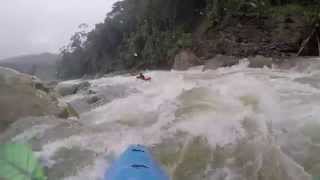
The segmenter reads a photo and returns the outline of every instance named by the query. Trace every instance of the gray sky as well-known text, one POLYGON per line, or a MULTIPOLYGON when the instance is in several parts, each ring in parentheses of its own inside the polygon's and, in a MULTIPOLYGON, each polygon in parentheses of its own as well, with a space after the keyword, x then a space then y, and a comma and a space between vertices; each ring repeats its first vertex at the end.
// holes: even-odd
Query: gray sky
POLYGON ((108 11, 110 11, 113 3, 118 0, 1 0, 0 5, 0 59, 2 58, 19 55, 46 52, 57 52, 59 48, 68 43, 71 36, 77 29, 79 24, 86 23, 92 28, 95 24, 103 21, 108 11))

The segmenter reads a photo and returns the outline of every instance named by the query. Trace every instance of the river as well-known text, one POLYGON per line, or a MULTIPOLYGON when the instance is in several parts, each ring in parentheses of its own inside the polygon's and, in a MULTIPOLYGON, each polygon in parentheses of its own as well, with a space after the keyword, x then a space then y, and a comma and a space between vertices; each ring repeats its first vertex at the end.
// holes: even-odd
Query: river
MULTIPOLYGON (((236 66, 202 72, 202 67, 196 67, 186 71, 150 71, 145 74, 153 78, 151 82, 145 82, 128 75, 105 77, 89 81, 91 85, 90 91, 100 94, 100 98, 88 107, 87 98, 93 94, 86 91, 59 99, 79 107, 81 113, 79 119, 60 120, 53 117, 27 118, 14 124, 8 134, 12 141, 31 143, 41 160, 46 165, 49 179, 82 180, 97 180, 102 179, 104 171, 110 163, 114 159, 131 144, 142 144, 149 147, 157 160, 159 160, 173 180, 310 180, 314 176, 320 176, 320 59, 311 59, 305 66, 287 70, 271 69, 267 68, 259 69, 247 68, 247 63, 243 62, 236 66)), ((63 83, 75 83, 82 80, 75 80, 63 83)))

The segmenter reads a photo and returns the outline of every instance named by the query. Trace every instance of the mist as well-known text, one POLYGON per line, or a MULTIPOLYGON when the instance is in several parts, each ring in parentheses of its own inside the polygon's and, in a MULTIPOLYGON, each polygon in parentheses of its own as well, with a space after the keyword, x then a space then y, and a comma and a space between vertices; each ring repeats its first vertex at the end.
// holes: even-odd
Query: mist
POLYGON ((83 23, 87 23, 91 29, 95 24, 103 21, 108 11, 110 11, 115 0, 63 0, 5 0, 0 3, 0 55, 0 59, 13 56, 46 52, 58 53, 59 48, 68 43, 71 36, 77 29, 79 24, 83 23))

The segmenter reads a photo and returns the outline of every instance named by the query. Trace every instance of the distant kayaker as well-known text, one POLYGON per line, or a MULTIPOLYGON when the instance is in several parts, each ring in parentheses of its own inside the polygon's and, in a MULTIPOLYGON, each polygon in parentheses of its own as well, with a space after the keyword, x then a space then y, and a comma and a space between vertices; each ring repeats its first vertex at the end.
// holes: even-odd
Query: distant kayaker
POLYGON ((146 81, 150 81, 151 79, 151 77, 146 77, 143 73, 139 73, 139 75, 135 78, 140 79, 146 81))

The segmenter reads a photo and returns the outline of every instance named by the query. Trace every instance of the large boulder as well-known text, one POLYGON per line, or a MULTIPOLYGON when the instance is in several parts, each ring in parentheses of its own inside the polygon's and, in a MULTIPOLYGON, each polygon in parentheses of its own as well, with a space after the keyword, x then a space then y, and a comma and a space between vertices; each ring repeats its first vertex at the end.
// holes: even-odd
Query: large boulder
POLYGON ((273 63, 273 59, 271 58, 258 55, 257 56, 248 58, 249 62, 249 67, 254 68, 262 68, 266 66, 267 67, 271 68, 273 63))
POLYGON ((58 104, 51 95, 42 90, 42 86, 40 81, 36 78, 32 76, 20 73, 14 70, 0 67, 0 132, 13 122, 23 117, 32 116, 55 115, 60 114, 60 109, 57 104, 58 104), (40 87, 40 89, 36 89, 40 87))
POLYGON ((232 66, 239 63, 239 59, 235 57, 231 56, 219 55, 216 56, 206 61, 206 62, 204 66, 203 70, 209 70, 207 69, 214 70, 220 67, 225 67, 232 66))
POLYGON ((70 95, 75 94, 80 91, 83 90, 88 90, 89 86, 90 88, 90 83, 87 81, 83 81, 85 82, 76 82, 78 83, 70 82, 64 82, 60 83, 55 87, 55 91, 61 96, 66 96, 70 95))
POLYGON ((188 50, 183 50, 178 53, 175 57, 174 62, 173 69, 178 70, 186 70, 193 66, 197 65, 201 65, 200 60, 192 51, 187 49, 188 50))
POLYGON ((34 81, 37 79, 31 76, 22 74, 17 71, 8 68, 0 67, 0 77, 1 85, 15 84, 13 83, 19 84, 28 85, 32 86, 34 81))

